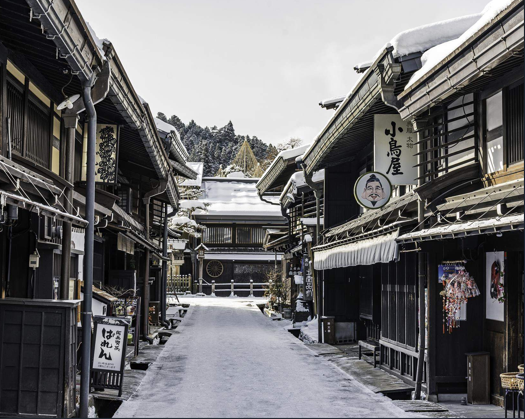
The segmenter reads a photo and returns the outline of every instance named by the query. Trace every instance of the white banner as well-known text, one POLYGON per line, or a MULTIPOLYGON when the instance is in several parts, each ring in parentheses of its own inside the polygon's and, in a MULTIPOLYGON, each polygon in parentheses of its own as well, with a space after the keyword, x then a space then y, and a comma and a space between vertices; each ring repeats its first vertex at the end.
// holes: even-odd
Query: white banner
POLYGON ((417 168, 413 166, 417 165, 416 147, 416 134, 412 132, 412 123, 402 120, 400 116, 396 114, 376 114, 374 117, 374 170, 383 173, 390 181, 392 185, 404 185, 417 184, 417 168))
POLYGON ((93 356, 93 363, 92 368, 95 369, 111 371, 121 371, 122 361, 122 357, 124 356, 125 340, 128 338, 125 335, 126 326, 122 325, 113 325, 98 323, 96 329, 95 342, 93 356))

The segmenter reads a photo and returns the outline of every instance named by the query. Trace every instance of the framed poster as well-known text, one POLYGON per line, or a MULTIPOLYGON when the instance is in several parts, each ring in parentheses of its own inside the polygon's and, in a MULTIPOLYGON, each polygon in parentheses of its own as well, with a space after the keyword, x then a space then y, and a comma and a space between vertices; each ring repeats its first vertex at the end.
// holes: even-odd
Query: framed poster
MULTIPOLYGON (((109 184, 113 184, 117 182, 118 163, 118 149, 119 125, 103 124, 97 124, 96 135, 96 147, 95 170, 95 182, 109 184)), ((86 123, 84 129, 82 163, 81 177, 82 181, 86 181, 87 159, 87 139, 88 131, 86 123)))
POLYGON ((415 143, 417 142, 416 135, 412 130, 412 123, 402 120, 398 114, 376 114, 374 117, 374 169, 384 173, 388 178, 392 185, 404 185, 417 184, 416 177, 417 179, 417 160, 415 143))
POLYGON ((486 252, 486 269, 485 273, 486 279, 486 285, 485 289, 486 299, 486 318, 491 320, 504 321, 504 299, 505 295, 504 290, 504 276, 505 256, 505 252, 486 252))
POLYGON ((384 174, 377 172, 367 172, 358 178, 354 186, 354 196, 358 204, 363 207, 369 209, 379 209, 389 202, 392 192, 392 187, 388 179, 384 174))

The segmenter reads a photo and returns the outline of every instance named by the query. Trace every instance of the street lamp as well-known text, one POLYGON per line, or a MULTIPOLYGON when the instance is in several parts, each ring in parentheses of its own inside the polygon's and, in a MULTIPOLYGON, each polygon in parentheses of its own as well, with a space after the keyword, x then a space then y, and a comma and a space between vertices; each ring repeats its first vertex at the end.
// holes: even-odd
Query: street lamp
POLYGON ((202 242, 195 250, 197 251, 197 257, 199 261, 199 279, 198 277, 199 285, 199 289, 198 294, 202 294, 203 271, 203 265, 205 256, 205 252, 209 250, 202 242))

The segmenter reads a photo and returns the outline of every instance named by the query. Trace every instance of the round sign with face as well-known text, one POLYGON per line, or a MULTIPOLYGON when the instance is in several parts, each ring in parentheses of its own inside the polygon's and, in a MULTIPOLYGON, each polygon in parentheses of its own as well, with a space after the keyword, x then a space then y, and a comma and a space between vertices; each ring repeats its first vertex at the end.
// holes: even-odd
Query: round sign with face
POLYGON ((359 177, 356 182, 354 188, 354 196, 359 205, 368 209, 377 209, 383 207, 390 200, 392 189, 390 182, 386 176, 378 172, 367 172, 359 177))

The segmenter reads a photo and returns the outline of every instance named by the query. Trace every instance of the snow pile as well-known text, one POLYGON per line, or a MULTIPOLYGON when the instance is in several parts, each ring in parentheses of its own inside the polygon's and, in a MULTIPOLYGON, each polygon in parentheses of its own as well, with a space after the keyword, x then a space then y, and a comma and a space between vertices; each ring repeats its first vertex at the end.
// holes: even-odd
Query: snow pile
POLYGON ((394 48, 393 52, 395 57, 408 55, 412 53, 425 51, 437 45, 451 40, 456 38, 466 31, 470 27, 481 17, 481 14, 474 14, 425 25, 404 31, 395 36, 388 45, 394 48))
POLYGON ((235 172, 228 173, 226 177, 229 178, 246 178, 246 176, 243 172, 239 171, 235 171, 235 172))
POLYGON ((514 0, 494 0, 487 4, 480 15, 472 15, 478 17, 472 24, 461 33, 454 38, 450 39, 443 39, 440 43, 429 49, 421 56, 422 68, 413 75, 406 87, 407 88, 414 84, 418 80, 420 79, 445 58, 456 49, 482 28, 489 23, 512 4, 514 0))
POLYGON ((195 227, 197 227, 197 223, 193 220, 192 221, 189 217, 183 216, 179 216, 181 217, 172 217, 170 220, 172 224, 173 225, 178 226, 182 226, 189 225, 195 227))
POLYGON ((206 209, 206 202, 205 202, 201 200, 180 200, 179 203, 179 209, 196 209, 198 208, 204 210, 206 209))
POLYGON ((312 319, 312 320, 308 322, 301 328, 301 332, 299 338, 303 341, 307 343, 318 343, 318 325, 317 316, 312 319))

